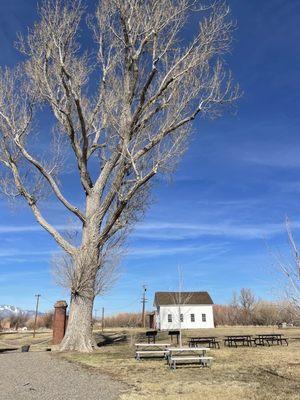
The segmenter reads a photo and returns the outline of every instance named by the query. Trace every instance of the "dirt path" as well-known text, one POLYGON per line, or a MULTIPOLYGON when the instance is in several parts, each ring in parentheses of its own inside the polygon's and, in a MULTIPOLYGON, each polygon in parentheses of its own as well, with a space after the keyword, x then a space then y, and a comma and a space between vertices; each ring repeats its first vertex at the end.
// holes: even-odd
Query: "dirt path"
POLYGON ((1 400, 32 400, 30 399, 48 400, 113 400, 117 399, 122 389, 121 384, 112 380, 108 377, 91 371, 61 359, 52 358, 50 354, 45 352, 30 352, 28 353, 22 353, 0 354, 0 396, 1 400))

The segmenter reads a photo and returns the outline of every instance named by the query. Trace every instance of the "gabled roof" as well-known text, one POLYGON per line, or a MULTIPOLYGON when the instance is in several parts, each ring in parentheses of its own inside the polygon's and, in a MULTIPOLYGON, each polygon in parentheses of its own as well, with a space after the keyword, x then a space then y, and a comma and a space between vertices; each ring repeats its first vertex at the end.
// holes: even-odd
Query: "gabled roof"
POLYGON ((155 295, 154 304, 155 306, 180 304, 203 305, 212 305, 213 302, 208 292, 180 292, 182 293, 176 292, 156 292, 155 295))

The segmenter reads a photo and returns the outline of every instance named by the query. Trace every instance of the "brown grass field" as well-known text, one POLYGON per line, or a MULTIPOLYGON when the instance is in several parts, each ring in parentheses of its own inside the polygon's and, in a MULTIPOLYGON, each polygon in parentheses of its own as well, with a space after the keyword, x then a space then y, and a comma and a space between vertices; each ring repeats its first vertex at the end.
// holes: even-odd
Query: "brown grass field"
POLYGON ((48 330, 49 331, 40 331, 36 332, 36 336, 37 337, 33 338, 33 332, 27 332, 5 333, 0 333, 0 349, 21 347, 21 346, 29 344, 31 345, 31 350, 34 351, 44 350, 48 347, 51 347, 52 331, 48 330))
MULTIPOLYGON (((134 359, 134 344, 138 339, 141 330, 123 330, 130 338, 129 342, 109 345, 100 348, 92 354, 58 354, 60 356, 110 375, 117 380, 125 383, 128 389, 121 395, 121 400, 148 400, 152 399, 165 400, 197 400, 201 397, 210 400, 300 400, 300 328, 281 329, 266 327, 220 327, 213 330, 194 331, 184 332, 184 337, 201 335, 206 336, 213 335, 221 338, 228 334, 235 334, 282 333, 289 338, 289 346, 278 346, 226 348, 221 343, 221 349, 212 349, 210 353, 214 358, 214 362, 211 368, 201 368, 195 365, 179 366, 176 371, 170 370, 165 361, 161 359, 144 359, 139 362, 134 359)), ((5 343, 9 346, 27 343, 31 340, 29 334, 0 335, 0 348, 5 343)), ((44 347, 49 345, 49 333, 42 333, 37 335, 31 350, 40 350, 44 347)), ((161 332, 159 340, 166 342, 168 337, 161 332)), ((110 336, 113 332, 107 330, 103 335, 110 336)))

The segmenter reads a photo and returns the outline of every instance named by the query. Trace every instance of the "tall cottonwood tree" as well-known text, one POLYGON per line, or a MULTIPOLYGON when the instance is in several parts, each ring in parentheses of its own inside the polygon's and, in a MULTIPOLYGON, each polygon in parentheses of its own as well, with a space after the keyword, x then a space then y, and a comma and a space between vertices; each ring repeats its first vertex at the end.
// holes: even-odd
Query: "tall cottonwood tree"
POLYGON ((20 37, 17 45, 25 61, 13 69, 2 68, 0 78, 0 157, 3 169, 2 191, 9 196, 21 196, 27 202, 39 224, 50 234, 73 263, 69 274, 71 297, 69 322, 65 337, 61 345, 62 350, 92 351, 94 344, 91 329, 93 301, 97 290, 97 282, 110 250, 121 243, 128 233, 128 229, 142 214, 149 202, 150 183, 157 174, 172 171, 185 148, 194 118, 207 116, 213 118, 221 115, 223 106, 232 103, 238 96, 238 88, 233 86, 231 78, 222 61, 224 54, 230 50, 233 25, 228 17, 229 9, 223 2, 217 1, 206 7, 200 1, 178 0, 101 0, 94 14, 87 17, 84 4, 77 0, 47 0, 41 3, 38 20, 25 37, 20 37), (60 202, 79 222, 81 227, 81 239, 78 245, 71 242, 43 215, 40 205, 45 191, 60 202), (59 177, 66 169, 76 170, 84 200, 83 208, 68 197, 59 177), (47 131, 49 124, 39 127, 43 121, 39 116, 50 111, 53 117, 55 129, 47 131), (49 139, 49 151, 42 156, 37 144, 44 143, 49 139), (86 25, 90 30, 90 38, 87 42, 86 25), (194 17, 193 26, 189 25, 189 17, 194 17))

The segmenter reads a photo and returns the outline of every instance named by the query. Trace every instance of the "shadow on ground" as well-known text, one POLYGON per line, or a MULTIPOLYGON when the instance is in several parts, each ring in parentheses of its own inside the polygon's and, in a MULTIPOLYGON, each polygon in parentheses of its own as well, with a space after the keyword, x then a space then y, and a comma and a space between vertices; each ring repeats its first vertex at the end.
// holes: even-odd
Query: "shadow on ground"
POLYGON ((127 342, 128 338, 129 337, 125 334, 112 334, 108 335, 106 334, 98 333, 96 334, 95 335, 95 339, 98 347, 100 347, 114 344, 127 342))

